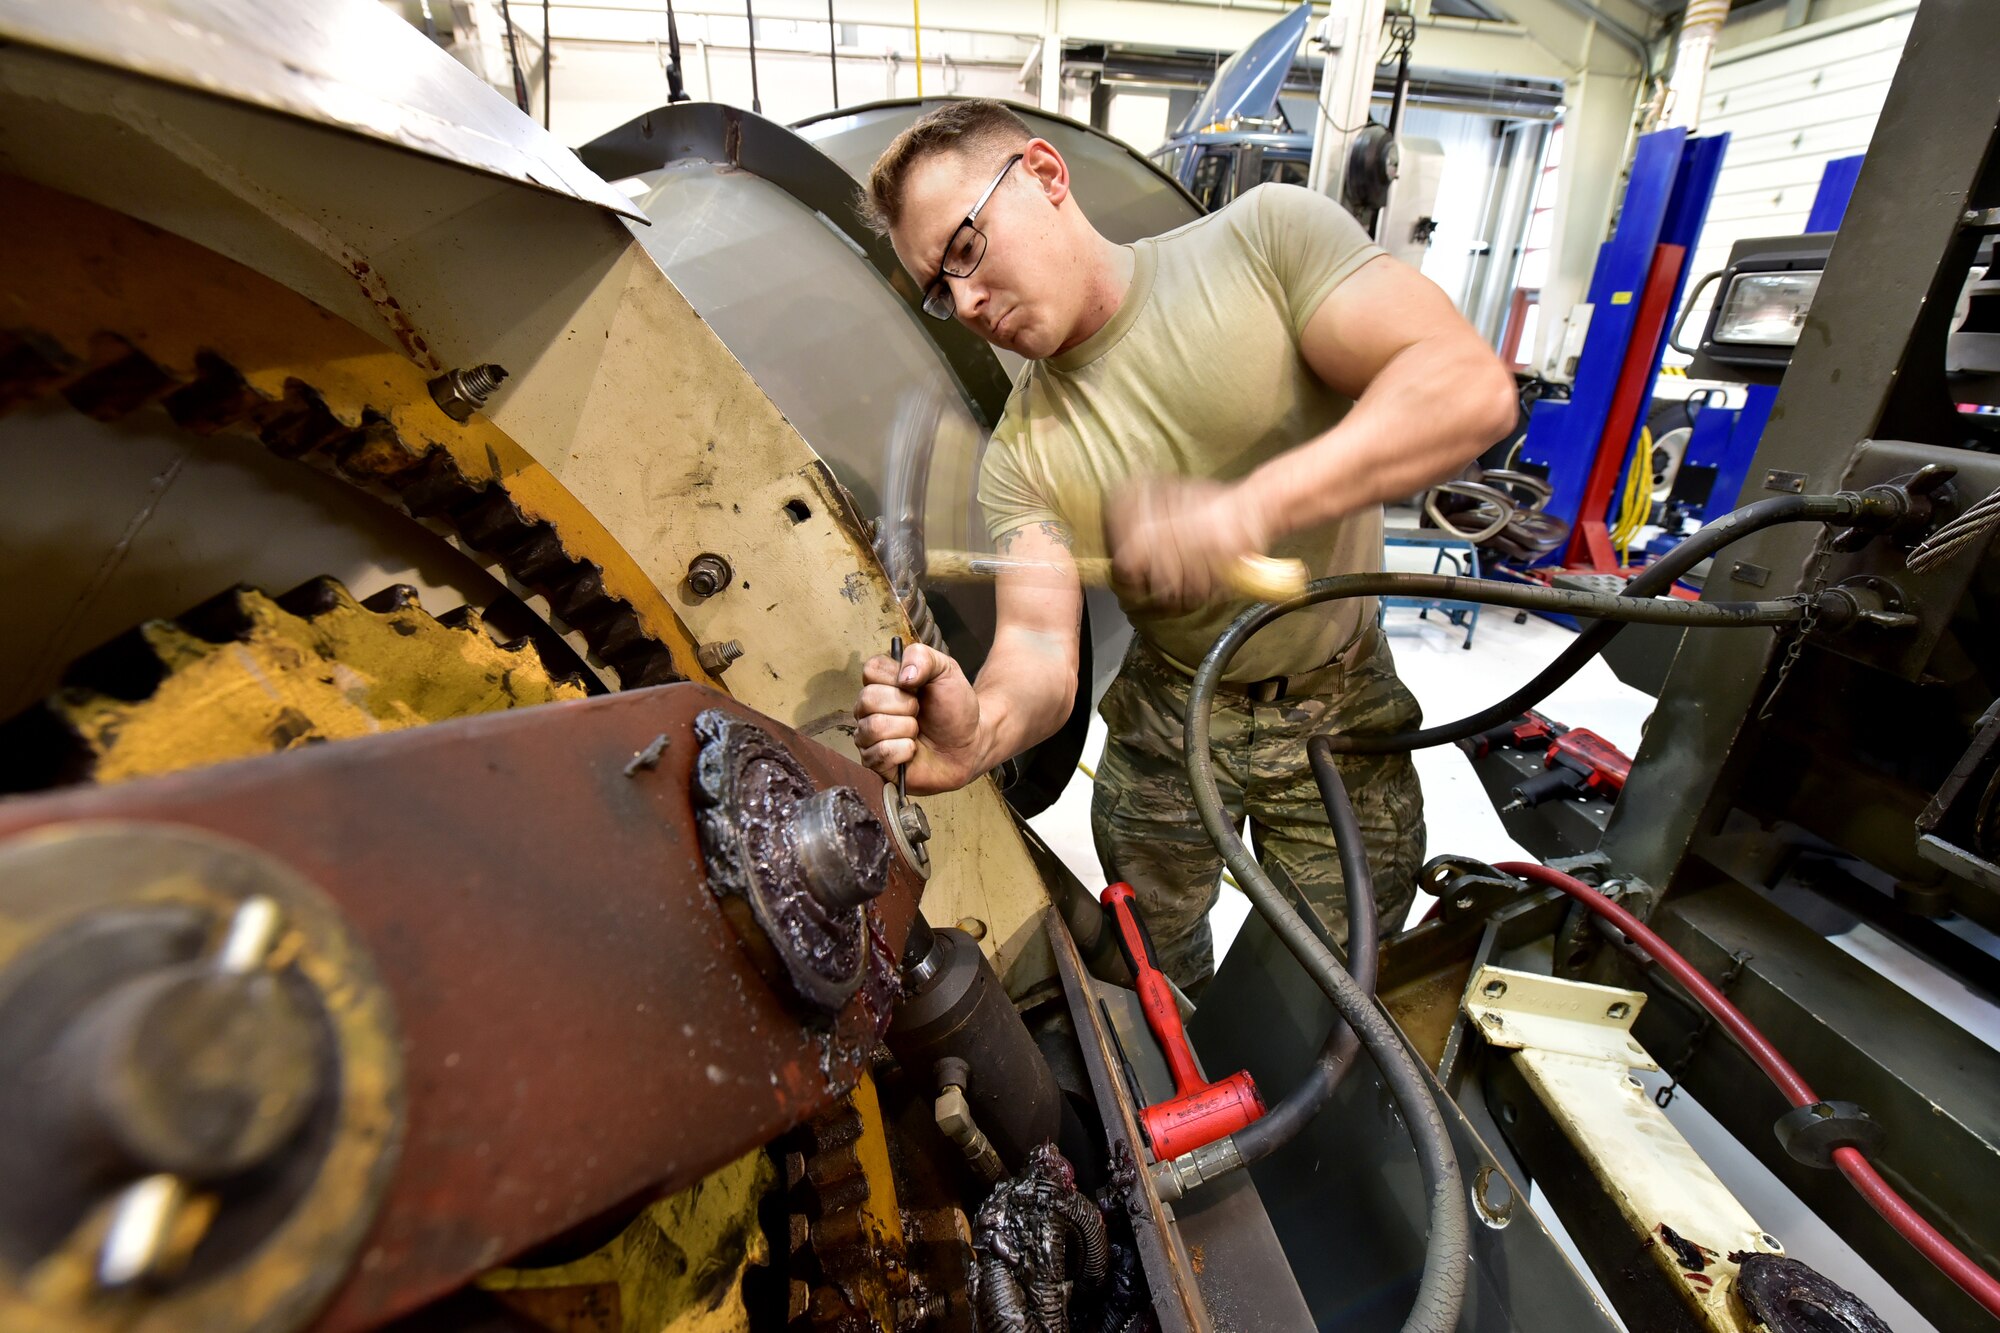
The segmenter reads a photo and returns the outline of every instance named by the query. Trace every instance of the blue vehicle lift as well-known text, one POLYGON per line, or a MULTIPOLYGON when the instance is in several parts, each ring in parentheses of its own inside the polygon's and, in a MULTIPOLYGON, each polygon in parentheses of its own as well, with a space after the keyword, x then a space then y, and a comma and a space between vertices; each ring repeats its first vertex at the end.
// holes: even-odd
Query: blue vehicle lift
POLYGON ((1570 399, 1536 402, 1521 452, 1522 462, 1545 469, 1554 492, 1543 510, 1571 524, 1572 539, 1567 551, 1550 554, 1542 563, 1565 563, 1604 573, 1617 569, 1606 534, 1607 511, 1633 455, 1633 444, 1644 421, 1667 334, 1667 320, 1680 302, 1687 278, 1685 264, 1704 222, 1729 136, 1690 137, 1683 128, 1643 135, 1637 145, 1616 229, 1600 250, 1588 292, 1592 312, 1570 399))

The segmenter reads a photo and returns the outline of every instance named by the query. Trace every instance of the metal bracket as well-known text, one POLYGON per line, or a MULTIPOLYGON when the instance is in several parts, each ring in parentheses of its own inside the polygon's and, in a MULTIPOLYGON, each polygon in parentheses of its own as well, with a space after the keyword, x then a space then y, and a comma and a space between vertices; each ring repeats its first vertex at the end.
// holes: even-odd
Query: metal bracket
POLYGON ((1666 1281, 1702 1328, 1748 1332, 1753 1327, 1732 1295, 1742 1255, 1782 1254, 1782 1246, 1758 1224, 1644 1092, 1631 1070, 1659 1068, 1630 1030, 1646 999, 1642 992, 1487 966, 1475 969, 1461 1005, 1488 1045, 1510 1051, 1514 1066, 1638 1238, 1666 1281))
POLYGON ((1476 971, 1466 992, 1464 1008, 1489 1045, 1511 1050, 1533 1050, 1616 1064, 1621 1071, 1631 1068, 1654 1070, 1659 1067, 1629 1032, 1646 998, 1642 992, 1565 980, 1550 976, 1487 966, 1476 971))

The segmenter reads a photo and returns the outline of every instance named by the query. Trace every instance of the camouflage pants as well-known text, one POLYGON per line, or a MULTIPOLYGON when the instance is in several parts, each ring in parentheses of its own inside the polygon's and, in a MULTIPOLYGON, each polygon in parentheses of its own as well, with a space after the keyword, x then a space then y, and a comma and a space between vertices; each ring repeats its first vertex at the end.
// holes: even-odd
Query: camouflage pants
MULTIPOLYGON (((1095 779, 1091 827, 1105 872, 1134 886, 1166 972, 1184 988, 1204 984, 1214 970, 1208 913, 1218 899, 1223 863, 1200 824, 1184 768, 1184 718, 1191 680, 1137 639, 1101 704, 1109 739, 1095 779)), ((1306 739, 1317 733, 1400 731, 1420 725, 1420 706, 1397 677, 1385 639, 1371 626, 1342 670, 1330 670, 1310 684, 1321 691, 1258 704, 1240 692, 1218 691, 1212 711, 1211 746, 1220 795, 1232 817, 1249 820, 1256 854, 1273 883, 1313 911, 1333 938, 1345 946, 1346 895, 1337 852, 1306 754, 1306 739)), ((1337 763, 1364 833, 1384 933, 1399 929, 1411 902, 1425 843, 1421 790, 1409 755, 1340 755, 1337 763)))

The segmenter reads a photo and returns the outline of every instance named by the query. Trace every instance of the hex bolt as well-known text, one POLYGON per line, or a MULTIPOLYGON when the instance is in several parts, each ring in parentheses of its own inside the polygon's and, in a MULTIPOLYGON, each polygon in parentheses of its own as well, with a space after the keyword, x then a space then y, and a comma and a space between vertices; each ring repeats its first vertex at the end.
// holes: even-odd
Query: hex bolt
POLYGON ((454 369, 429 381, 428 388, 434 401, 446 415, 459 422, 468 421, 473 412, 483 407, 489 397, 508 376, 508 372, 498 364, 486 363, 463 369, 454 369))
MULTIPOLYGON (((98 1257, 95 1280, 103 1289, 118 1289, 162 1274, 170 1257, 185 1257, 199 1241, 210 1219, 188 1215, 195 1194, 186 1180, 172 1172, 156 1172, 130 1183, 117 1197, 98 1257)), ((283 914, 278 904, 266 895, 253 895, 238 905, 213 960, 214 971, 225 976, 245 976, 265 967, 283 926, 283 914)))
POLYGON ((733 568, 727 557, 711 552, 704 552, 690 560, 685 577, 686 590, 695 600, 705 600, 725 590, 733 580, 733 568))
POLYGON ((713 676, 722 674, 735 661, 743 656, 743 649, 739 641, 733 639, 700 644, 697 650, 697 660, 703 670, 713 676))
POLYGON ((1482 989, 1482 994, 1489 998, 1500 998, 1506 993, 1507 987, 1504 981, 1496 978, 1488 981, 1482 989))
POLYGON ((1631 1012, 1630 1005, 1623 1001, 1612 1002, 1605 1013, 1607 1017, 1614 1020, 1622 1020, 1631 1012))

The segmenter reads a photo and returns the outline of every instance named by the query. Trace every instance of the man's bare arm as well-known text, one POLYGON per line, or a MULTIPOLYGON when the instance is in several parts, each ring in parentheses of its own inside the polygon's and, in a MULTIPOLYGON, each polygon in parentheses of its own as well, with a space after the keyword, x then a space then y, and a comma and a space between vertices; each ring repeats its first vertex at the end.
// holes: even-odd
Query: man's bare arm
POLYGON ((910 763, 909 788, 918 794, 958 788, 1059 729, 1073 707, 1080 653, 1081 588, 1070 552, 1071 536, 1061 524, 1038 522, 1002 535, 998 550, 1023 561, 1025 566, 1002 571, 997 580, 997 625, 994 642, 974 686, 953 659, 916 644, 907 649, 900 671, 887 657, 874 657, 864 667, 864 686, 857 703, 857 741, 864 763, 887 778, 900 763, 910 763))
POLYGON ((1001 572, 996 584, 997 624, 994 644, 981 669, 975 686, 989 734, 988 769, 1054 734, 1070 715, 1078 682, 1082 589, 1071 554, 1073 536, 1061 523, 1041 522, 1004 533, 995 546, 999 553, 1055 566, 1051 569, 1021 568, 1001 572))
POLYGON ((1245 479, 1240 498, 1269 540, 1379 503, 1408 496, 1452 475, 1511 429, 1518 413, 1513 377, 1432 281, 1393 259, 1378 256, 1334 289, 1311 316, 1301 340, 1301 350, 1312 370, 1330 387, 1355 399, 1355 406, 1335 428, 1269 462, 1245 479))

